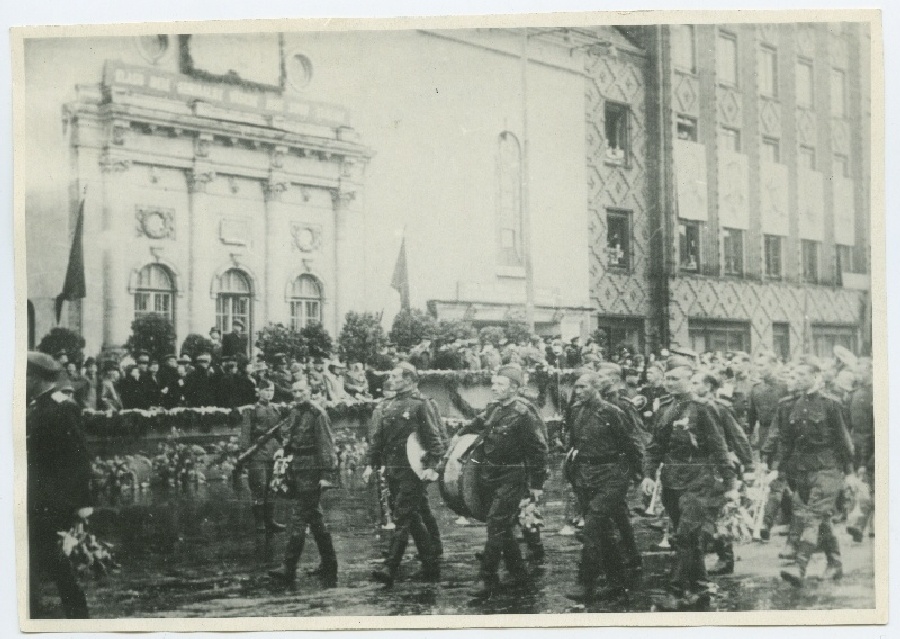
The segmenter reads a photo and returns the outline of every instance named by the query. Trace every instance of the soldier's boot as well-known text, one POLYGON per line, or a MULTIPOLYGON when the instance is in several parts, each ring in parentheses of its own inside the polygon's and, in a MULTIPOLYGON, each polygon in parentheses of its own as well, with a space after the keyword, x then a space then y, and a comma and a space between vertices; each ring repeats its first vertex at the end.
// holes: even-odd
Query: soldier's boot
POLYGON ((808 542, 801 541, 798 546, 796 563, 796 567, 783 570, 780 573, 781 578, 796 588, 801 588, 805 586, 806 571, 808 563, 812 554, 815 550, 815 545, 808 542))
POLYGON ((89 619, 89 614, 85 594, 81 587, 78 583, 73 572, 74 571, 67 569, 58 569, 56 580, 61 602, 66 618, 77 619, 89 619))
POLYGON ((255 529, 257 533, 262 533, 266 531, 266 524, 265 519, 264 504, 252 504, 252 512, 255 524, 255 529))
POLYGON ((531 585, 531 578, 524 560, 521 554, 518 542, 511 534, 504 541, 502 548, 502 555, 504 564, 509 574, 509 581, 507 585, 511 588, 516 589, 528 589, 531 585))
POLYGON ((483 601, 489 599, 495 596, 500 586, 498 571, 503 552, 503 542, 495 538, 489 537, 484 549, 480 573, 481 587, 468 592, 474 600, 483 601))
POLYGON ((391 541, 388 556, 385 562, 385 568, 373 571, 370 577, 375 581, 383 584, 388 588, 393 586, 397 577, 408 540, 407 534, 399 534, 395 531, 391 541))
POLYGON ((275 521, 274 516, 275 504, 272 502, 266 502, 264 506, 264 522, 265 530, 270 533, 280 533, 285 531, 286 527, 284 524, 275 521))
POLYGON ((320 557, 320 565, 317 571, 318 575, 321 579, 324 588, 333 588, 337 586, 337 576, 338 564, 331 534, 323 529, 315 529, 313 533, 320 557))
POLYGON ((545 549, 541 539, 540 531, 537 527, 533 529, 524 529, 523 533, 527 549, 527 556, 528 560, 537 563, 543 563, 546 555, 545 549))
POLYGON ((820 528, 820 544, 824 551, 827 559, 827 564, 826 569, 823 575, 823 579, 840 580, 843 576, 843 570, 840 545, 831 525, 824 521, 820 528))
POLYGON ((281 570, 275 570, 269 571, 270 578, 281 584, 287 586, 292 586, 296 580, 296 575, 297 565, 302 554, 305 542, 305 531, 298 532, 294 531, 288 541, 286 546, 284 566, 281 570))

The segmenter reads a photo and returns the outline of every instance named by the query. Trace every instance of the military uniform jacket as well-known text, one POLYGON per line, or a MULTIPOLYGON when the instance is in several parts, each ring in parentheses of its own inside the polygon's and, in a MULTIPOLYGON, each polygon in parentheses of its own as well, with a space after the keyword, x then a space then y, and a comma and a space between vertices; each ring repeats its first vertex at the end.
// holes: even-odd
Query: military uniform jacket
POLYGON ((709 403, 690 395, 682 398, 673 397, 665 401, 658 412, 653 439, 646 453, 644 475, 653 478, 659 465, 663 463, 662 480, 664 487, 676 490, 683 490, 696 485, 698 481, 703 482, 716 479, 716 473, 728 486, 735 475, 728 457, 728 450, 723 431, 715 411, 709 403))
POLYGON ((761 446, 767 437, 769 428, 777 410, 778 402, 788 394, 787 388, 782 384, 772 381, 763 380, 756 384, 751 391, 748 410, 748 432, 752 433, 757 422, 759 422, 759 442, 761 446))
MULTIPOLYGON (((251 446, 283 418, 278 410, 270 404, 257 403, 246 413, 242 423, 241 438, 241 446, 246 449, 251 446)), ((272 460, 274 454, 280 446, 281 435, 278 433, 270 439, 246 461, 250 464, 256 463, 267 464, 272 460)))
POLYGON ((393 398, 385 399, 373 414, 372 433, 369 464, 374 467, 384 466, 388 475, 411 470, 406 450, 407 442, 411 434, 417 433, 422 447, 427 452, 423 462, 426 467, 434 468, 444 455, 445 447, 442 425, 434 402, 420 394, 418 389, 396 394, 393 398))
MULTIPOLYGON (((624 464, 628 477, 641 474, 644 452, 644 444, 637 430, 623 411, 611 403, 598 398, 588 402, 575 404, 574 409, 574 417, 572 427, 572 448, 578 451, 574 461, 580 467, 587 465, 624 464)), ((587 477, 581 477, 584 473, 579 472, 578 476, 589 481, 581 483, 591 483, 587 477)))
POLYGON ((852 473, 854 452, 850 437, 843 420, 841 408, 837 402, 818 391, 814 391, 783 399, 779 404, 776 415, 778 438, 773 469, 780 469, 785 462, 791 466, 792 471, 803 473, 831 469, 841 469, 846 474, 852 473))
POLYGON ((82 409, 63 393, 49 391, 35 398, 26 410, 27 501, 30 524, 49 526, 58 531, 66 530, 73 524, 77 509, 93 505, 90 488, 91 474, 90 458, 82 428, 82 409))
POLYGON ((856 458, 856 466, 860 467, 874 464, 873 397, 872 385, 865 384, 853 391, 850 401, 850 423, 856 458))
POLYGON ((753 455, 749 439, 744 431, 738 423, 732 411, 731 407, 721 400, 712 400, 711 403, 718 416, 723 432, 728 450, 736 455, 745 472, 751 472, 753 468, 753 455))
POLYGON ((524 469, 529 488, 540 489, 547 477, 547 468, 548 446, 544 434, 544 424, 535 407, 524 398, 516 397, 506 404, 492 403, 468 425, 462 429, 461 434, 474 433, 481 434, 478 444, 483 462, 487 467, 497 469, 501 472, 506 469, 524 469))
POLYGON ((310 402, 304 402, 297 405, 292 409, 288 423, 288 432, 284 444, 284 455, 293 455, 291 470, 295 478, 297 491, 315 491, 321 479, 330 479, 338 465, 329 418, 324 409, 310 402))

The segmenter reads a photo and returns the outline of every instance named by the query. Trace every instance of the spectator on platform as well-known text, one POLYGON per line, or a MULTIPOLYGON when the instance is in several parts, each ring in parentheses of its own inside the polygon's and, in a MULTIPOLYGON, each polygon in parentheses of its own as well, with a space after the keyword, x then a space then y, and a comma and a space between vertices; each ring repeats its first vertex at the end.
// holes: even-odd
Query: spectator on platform
POLYGON ((100 386, 102 382, 98 375, 98 369, 96 360, 92 357, 88 357, 85 362, 84 367, 85 390, 84 395, 84 401, 81 407, 92 410, 97 410, 100 386))
POLYGON ((123 405, 121 397, 117 388, 120 376, 120 371, 114 362, 107 362, 104 366, 104 370, 99 401, 99 409, 106 411, 119 411, 123 409, 123 405))
POLYGON ((212 343, 212 347, 210 351, 211 358, 211 367, 218 367, 222 357, 222 348, 223 350, 221 331, 215 326, 210 329, 209 338, 212 343))
POLYGON ((185 378, 185 397, 186 405, 192 407, 215 406, 217 398, 216 387, 216 377, 211 369, 212 356, 208 351, 198 355, 195 359, 195 369, 185 378))
POLYGON ((244 331, 244 323, 239 319, 235 319, 232 323, 232 332, 224 336, 222 340, 222 357, 228 357, 247 356, 249 345, 249 337, 244 331))
POLYGON ((119 387, 123 409, 136 409, 143 410, 149 408, 149 404, 147 403, 143 385, 141 381, 141 375, 138 366, 129 366, 126 370, 126 374, 119 387))

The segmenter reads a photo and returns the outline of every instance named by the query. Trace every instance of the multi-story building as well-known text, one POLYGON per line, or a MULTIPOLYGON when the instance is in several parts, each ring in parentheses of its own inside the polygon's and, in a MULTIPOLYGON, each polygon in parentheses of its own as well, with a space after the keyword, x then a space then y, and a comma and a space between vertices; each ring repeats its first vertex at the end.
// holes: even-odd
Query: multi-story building
POLYGON ((858 351, 869 349, 870 100, 869 33, 866 24, 665 25, 627 30, 643 46, 645 62, 621 58, 616 66, 602 60, 589 88, 589 139, 597 128, 605 137, 587 159, 603 187, 591 190, 592 236, 592 296, 599 307, 599 326, 607 328, 611 343, 625 341, 640 345, 645 335, 653 346, 675 343, 698 350, 746 351, 770 349, 784 357, 807 351, 828 355, 836 344, 858 351), (646 108, 629 113, 627 127, 591 127, 594 122, 616 116, 620 76, 636 91, 644 91, 637 68, 645 69, 646 108), (620 148, 627 141, 624 155, 632 163, 611 161, 610 149, 620 148))

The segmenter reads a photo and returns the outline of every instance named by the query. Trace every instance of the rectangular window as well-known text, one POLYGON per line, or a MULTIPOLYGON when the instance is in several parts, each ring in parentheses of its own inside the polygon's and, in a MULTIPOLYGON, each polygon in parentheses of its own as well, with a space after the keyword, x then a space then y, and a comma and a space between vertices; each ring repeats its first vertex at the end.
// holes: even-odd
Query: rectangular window
POLYGON ((776 235, 764 235, 764 242, 765 266, 765 276, 771 279, 781 279, 783 276, 783 265, 782 254, 783 238, 776 235))
POLYGON ((700 261, 701 257, 700 248, 700 225, 696 222, 680 221, 679 229, 680 267, 682 271, 698 273, 700 269, 700 261))
POLYGON ((628 144, 628 105, 607 102, 605 106, 605 129, 607 142, 606 155, 607 161, 623 164, 627 162, 628 144))
POLYGON ((801 168, 805 168, 811 170, 816 170, 816 155, 815 148, 807 146, 800 146, 798 156, 798 163, 801 168))
POLYGON ((850 177, 848 157, 846 155, 836 154, 834 157, 833 175, 837 176, 850 177))
POLYGON ((842 282, 842 273, 854 273, 854 247, 848 245, 836 244, 836 257, 835 261, 836 271, 836 282, 842 282))
POLYGON ((750 353, 750 326, 748 322, 736 321, 732 322, 699 320, 689 320, 689 335, 692 349, 697 353, 738 351, 750 353))
POLYGON ((671 25, 671 42, 673 63, 676 69, 690 73, 696 72, 696 55, 695 34, 693 25, 671 25))
POLYGON ((774 322, 772 326, 773 344, 772 342, 773 352, 784 362, 790 361, 790 327, 789 323, 784 322, 774 322))
POLYGON ((813 240, 801 240, 802 281, 806 283, 818 283, 818 245, 819 243, 813 240))
POLYGON ((771 97, 777 97, 778 91, 777 54, 776 50, 772 47, 768 46, 761 46, 757 55, 757 65, 759 93, 764 96, 771 97))
POLYGON ((630 248, 631 244, 630 213, 626 211, 608 211, 607 216, 607 264, 609 268, 628 270, 630 266, 630 248))
POLYGON ((677 131, 678 139, 683 140, 696 142, 698 138, 697 135, 697 123, 696 119, 680 115, 677 118, 677 131))
POLYGON ((796 86, 796 95, 797 105, 803 107, 812 108, 814 96, 813 71, 813 61, 806 59, 801 59, 797 61, 795 74, 796 86))
POLYGON ((735 34, 724 31, 720 31, 717 38, 716 49, 716 60, 717 82, 734 87, 737 83, 738 72, 737 67, 737 39, 735 34))
POLYGON ((622 346, 630 346, 637 353, 643 353, 645 348, 644 329, 644 323, 642 319, 622 317, 599 316, 598 321, 598 327, 595 333, 599 338, 598 343, 605 353, 613 354, 618 352, 622 346))
POLYGON ((849 350, 853 353, 857 353, 858 330, 855 326, 817 324, 812 326, 813 349, 817 357, 832 359, 834 355, 834 346, 841 346, 849 350))
POLYGON ((734 128, 720 127, 718 131, 718 143, 720 149, 737 153, 741 151, 740 136, 740 131, 734 128))
POLYGON ((831 84, 831 113, 832 117, 839 118, 845 117, 846 101, 846 93, 845 74, 843 70, 837 69, 832 69, 831 84))
POLYGON ((774 138, 765 137, 762 139, 761 150, 761 161, 764 163, 780 163, 780 144, 779 140, 774 138))
POLYGON ((723 271, 725 275, 736 276, 742 276, 744 271, 744 240, 743 231, 739 229, 729 229, 727 228, 723 230, 724 234, 723 241, 723 271))

